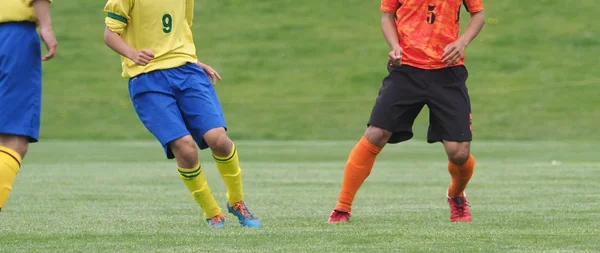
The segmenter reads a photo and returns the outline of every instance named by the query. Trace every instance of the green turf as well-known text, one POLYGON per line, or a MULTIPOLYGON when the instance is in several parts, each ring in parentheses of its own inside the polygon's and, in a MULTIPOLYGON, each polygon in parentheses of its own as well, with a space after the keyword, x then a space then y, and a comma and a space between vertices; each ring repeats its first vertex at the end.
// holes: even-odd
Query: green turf
MULTIPOLYGON (((357 196, 351 224, 331 226, 325 222, 336 200, 340 185, 344 161, 354 142, 299 142, 244 141, 238 143, 244 171, 246 199, 252 209, 263 220, 264 226, 261 230, 242 229, 230 218, 222 231, 209 230, 203 221, 199 209, 177 176, 173 163, 162 159, 160 149, 155 142, 46 142, 34 145, 17 180, 11 199, 0 214, 0 252, 337 252, 599 252, 600 222, 599 202, 600 170, 599 144, 575 142, 476 142, 473 147, 477 160, 477 168, 468 192, 474 219, 471 224, 449 224, 449 211, 444 196, 449 179, 441 146, 414 142, 388 147, 382 153, 371 176, 357 196)), ((208 154, 200 155, 215 196, 223 202, 224 187, 208 154)))
MULTIPOLYGON (((351 0, 339 1, 306 0, 301 2, 288 0, 267 0, 259 1, 231 0, 203 1, 197 1, 194 31, 200 59, 214 66, 225 78, 217 87, 232 134, 237 139, 319 139, 342 140, 355 139, 363 130, 382 79, 385 75, 385 63, 388 50, 380 31, 379 1, 351 0)), ((594 70, 600 50, 599 23, 595 21, 597 2, 592 0, 567 1, 541 0, 531 4, 516 0, 484 1, 489 21, 479 38, 468 48, 467 64, 470 71, 469 83, 473 106, 475 136, 481 139, 538 139, 550 140, 587 139, 600 140, 595 131, 600 123, 600 107, 596 106, 600 90, 600 72, 594 70)), ((104 1, 57 1, 53 5, 54 23, 60 46, 56 60, 44 64, 43 138, 92 139, 128 139, 151 138, 139 122, 129 102, 126 81, 120 78, 119 58, 102 43, 104 1)), ((417 122, 416 133, 423 138, 427 116, 423 115, 417 122)), ((467 21, 468 15, 463 12, 463 22, 467 21)))

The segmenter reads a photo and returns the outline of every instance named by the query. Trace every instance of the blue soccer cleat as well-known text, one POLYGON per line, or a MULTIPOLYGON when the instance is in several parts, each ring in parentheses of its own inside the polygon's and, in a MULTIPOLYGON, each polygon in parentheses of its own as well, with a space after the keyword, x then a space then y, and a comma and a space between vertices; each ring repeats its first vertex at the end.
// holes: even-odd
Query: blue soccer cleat
POLYGON ((225 216, 222 214, 218 214, 218 215, 212 218, 206 220, 210 228, 220 228, 224 227, 225 220, 225 216))
POLYGON ((252 214, 252 212, 247 208, 246 204, 242 201, 236 203, 232 206, 231 207, 228 201, 227 206, 229 212, 237 217, 238 217, 241 226, 244 227, 259 228, 261 225, 260 220, 252 214))

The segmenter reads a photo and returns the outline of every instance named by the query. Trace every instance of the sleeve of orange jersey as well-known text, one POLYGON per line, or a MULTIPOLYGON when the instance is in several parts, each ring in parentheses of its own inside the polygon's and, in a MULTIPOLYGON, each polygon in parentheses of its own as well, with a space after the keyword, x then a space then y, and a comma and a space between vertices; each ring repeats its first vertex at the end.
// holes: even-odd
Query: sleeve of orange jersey
POLYGON ((484 8, 482 0, 464 0, 465 6, 469 13, 476 13, 482 11, 484 8))
POLYGON ((400 4, 398 0, 381 0, 381 4, 380 9, 382 12, 389 13, 395 13, 398 9, 400 5, 400 4))

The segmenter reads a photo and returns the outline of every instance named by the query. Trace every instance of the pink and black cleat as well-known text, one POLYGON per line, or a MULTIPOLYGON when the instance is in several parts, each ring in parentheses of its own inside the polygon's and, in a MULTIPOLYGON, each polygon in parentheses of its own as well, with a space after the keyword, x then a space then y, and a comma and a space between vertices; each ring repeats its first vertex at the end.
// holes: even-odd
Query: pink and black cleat
POLYGON ((351 216, 350 212, 344 211, 346 210, 340 210, 336 209, 331 212, 328 222, 330 224, 346 223, 350 221, 349 220, 351 216))
POLYGON ((461 196, 453 198, 448 197, 447 199, 450 207, 450 221, 454 223, 455 222, 471 222, 472 219, 470 210, 465 196, 464 193, 461 196))

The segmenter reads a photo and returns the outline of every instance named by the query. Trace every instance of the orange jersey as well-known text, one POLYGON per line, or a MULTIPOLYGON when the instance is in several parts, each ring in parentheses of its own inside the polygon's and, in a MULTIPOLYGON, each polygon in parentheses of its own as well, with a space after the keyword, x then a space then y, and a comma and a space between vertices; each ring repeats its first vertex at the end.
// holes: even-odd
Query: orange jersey
MULTIPOLYGON (((483 10, 483 5, 482 0, 381 0, 381 11, 387 13, 396 13, 396 23, 400 45, 403 50, 402 63, 403 64, 425 69, 437 69, 446 67, 446 64, 442 62, 442 57, 445 47, 458 39, 460 27, 459 21, 460 17, 460 9, 463 4, 470 13, 475 13, 483 10)), ((457 65, 463 65, 463 57, 457 65)))

